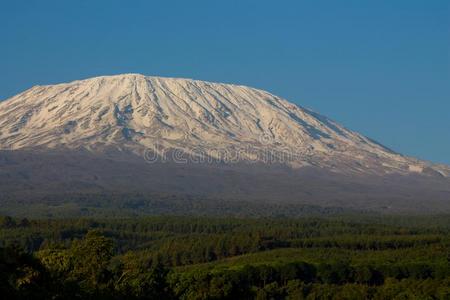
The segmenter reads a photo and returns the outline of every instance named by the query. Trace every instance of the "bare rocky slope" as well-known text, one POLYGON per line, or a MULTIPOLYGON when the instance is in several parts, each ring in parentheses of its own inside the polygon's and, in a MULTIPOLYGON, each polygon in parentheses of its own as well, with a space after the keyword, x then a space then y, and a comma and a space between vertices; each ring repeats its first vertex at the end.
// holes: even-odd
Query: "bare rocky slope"
POLYGON ((99 77, 50 86, 37 86, 0 103, 0 196, 4 199, 16 197, 32 198, 37 195, 56 194, 69 191, 81 193, 102 192, 173 192, 214 198, 241 199, 260 201, 308 203, 380 210, 392 208, 410 210, 408 203, 412 204, 412 210, 430 210, 448 209, 450 200, 450 168, 401 155, 360 134, 350 130, 317 113, 289 102, 267 92, 243 86, 184 79, 149 77, 137 74, 99 77))

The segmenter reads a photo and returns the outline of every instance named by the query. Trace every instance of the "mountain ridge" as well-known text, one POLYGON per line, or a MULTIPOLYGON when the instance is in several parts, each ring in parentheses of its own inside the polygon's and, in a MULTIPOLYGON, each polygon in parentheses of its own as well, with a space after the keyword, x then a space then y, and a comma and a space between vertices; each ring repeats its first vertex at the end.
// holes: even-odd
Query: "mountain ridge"
POLYGON ((54 85, 36 86, 0 103, 0 193, 1 213, 16 214, 31 210, 39 215, 87 216, 95 212, 122 211, 132 214, 147 214, 187 211, 199 213, 204 209, 209 213, 220 214, 226 211, 271 214, 293 209, 296 214, 321 207, 325 211, 371 211, 385 213, 437 213, 450 210, 450 168, 401 155, 358 133, 350 130, 330 119, 265 91, 244 86, 192 80, 127 74, 99 77, 54 85))
POLYGON ((315 166, 332 170, 339 173, 407 174, 412 173, 433 174, 447 177, 450 173, 446 166, 433 164, 401 155, 358 133, 350 130, 324 116, 265 91, 241 85, 227 84, 180 78, 158 77, 131 73, 111 76, 102 76, 53 85, 41 85, 33 87, 0 103, 0 150, 30 149, 38 147, 75 149, 85 148, 95 152, 108 148, 130 151, 141 156, 150 151, 160 156, 175 150, 180 150, 190 158, 203 157, 224 160, 223 154, 234 157, 235 161, 281 161, 295 168, 315 166))

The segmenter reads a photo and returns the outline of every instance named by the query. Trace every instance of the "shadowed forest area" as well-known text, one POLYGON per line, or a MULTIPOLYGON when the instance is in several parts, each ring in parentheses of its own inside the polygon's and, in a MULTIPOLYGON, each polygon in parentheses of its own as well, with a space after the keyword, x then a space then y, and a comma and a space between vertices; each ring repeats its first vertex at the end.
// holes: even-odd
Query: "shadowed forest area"
POLYGON ((306 217, 297 219, 265 218, 229 218, 160 216, 119 219, 65 219, 55 220, 0 217, 0 293, 7 299, 450 299, 450 260, 449 215, 423 217, 389 216, 348 216, 306 217))

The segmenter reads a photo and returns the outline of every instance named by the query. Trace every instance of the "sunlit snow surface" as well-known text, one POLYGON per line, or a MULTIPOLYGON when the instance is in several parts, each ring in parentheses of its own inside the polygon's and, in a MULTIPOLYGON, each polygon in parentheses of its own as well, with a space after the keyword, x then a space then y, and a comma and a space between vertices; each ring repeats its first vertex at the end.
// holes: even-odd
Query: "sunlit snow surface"
POLYGON ((283 162, 293 167, 312 165, 330 169, 337 172, 394 173, 422 173, 426 170, 432 170, 444 176, 450 176, 449 168, 402 156, 363 136, 347 129, 331 120, 312 111, 298 106, 265 91, 243 86, 173 78, 149 77, 137 74, 113 75, 55 85, 37 86, 0 103, 0 149, 12 149, 31 148, 39 146, 54 148, 84 148, 96 151, 111 147, 141 153, 147 149, 152 149, 156 152, 168 149, 176 149, 194 156, 201 153, 213 157, 219 152, 234 151, 239 154, 232 157, 241 161, 268 161, 267 152, 280 154, 283 162))

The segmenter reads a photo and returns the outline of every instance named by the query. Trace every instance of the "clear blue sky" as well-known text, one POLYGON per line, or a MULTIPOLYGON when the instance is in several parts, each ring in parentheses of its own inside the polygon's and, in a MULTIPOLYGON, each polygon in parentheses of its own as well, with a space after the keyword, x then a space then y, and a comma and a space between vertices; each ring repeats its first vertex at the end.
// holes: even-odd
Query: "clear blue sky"
POLYGON ((5 99, 36 84, 50 84, 101 75, 133 72, 151 75, 178 77, 243 84, 265 89, 330 117, 350 128, 377 140, 399 152, 425 159, 450 164, 450 0, 330 1, 199 1, 109 1, 67 0, 63 1, 5 0, 0 2, 0 99, 5 99))

